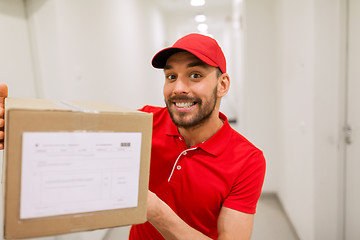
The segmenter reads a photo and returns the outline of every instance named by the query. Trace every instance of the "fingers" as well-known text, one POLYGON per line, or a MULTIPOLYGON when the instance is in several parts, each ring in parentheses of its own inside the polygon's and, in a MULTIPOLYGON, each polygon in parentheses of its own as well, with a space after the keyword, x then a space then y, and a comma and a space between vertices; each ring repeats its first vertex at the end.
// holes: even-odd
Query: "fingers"
POLYGON ((4 134, 5 136, 4 132, 4 128, 2 126, 0 129, 0 150, 4 149, 4 134))
POLYGON ((4 127, 5 123, 4 119, 5 111, 5 99, 8 95, 8 88, 6 84, 0 84, 0 149, 4 149, 4 127))
POLYGON ((0 117, 3 117, 4 115, 4 111, 5 113, 4 109, 5 99, 8 95, 8 88, 6 84, 1 83, 0 86, 0 117))
POLYGON ((0 97, 2 97, 6 98, 8 95, 8 88, 6 84, 0 83, 0 97))
MULTIPOLYGON (((5 113, 5 108, 2 106, 0 106, 0 119, 2 119, 4 117, 5 113)), ((0 104, 1 105, 5 105, 4 104, 2 101, 2 104, 0 104)), ((0 127, 3 127, 3 125, 1 126, 0 124, 0 127)), ((3 101, 5 100, 1 100, 3 101)))

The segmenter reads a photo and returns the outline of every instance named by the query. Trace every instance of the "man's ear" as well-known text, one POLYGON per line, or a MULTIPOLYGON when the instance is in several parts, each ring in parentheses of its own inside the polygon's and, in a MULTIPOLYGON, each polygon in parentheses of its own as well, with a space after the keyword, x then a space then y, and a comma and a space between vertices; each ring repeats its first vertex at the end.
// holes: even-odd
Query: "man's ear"
POLYGON ((224 97, 227 93, 229 91, 230 83, 230 78, 228 74, 227 73, 223 73, 218 79, 218 84, 217 97, 220 98, 224 97))

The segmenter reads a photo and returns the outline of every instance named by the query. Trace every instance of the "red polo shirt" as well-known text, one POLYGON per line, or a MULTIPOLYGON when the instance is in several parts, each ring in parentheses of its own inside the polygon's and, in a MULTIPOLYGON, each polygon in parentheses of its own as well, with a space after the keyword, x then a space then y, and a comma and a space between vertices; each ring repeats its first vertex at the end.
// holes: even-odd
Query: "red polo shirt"
MULTIPOLYGON (((177 128, 173 123, 166 108, 146 106, 140 110, 153 113, 153 132, 149 189, 172 208, 174 212, 188 224, 211 238, 217 238, 217 220, 222 206, 250 214, 255 213, 257 202, 260 195, 265 173, 265 162, 262 152, 241 135, 231 128, 225 115, 220 113, 220 117, 224 122, 222 128, 208 140, 191 148, 187 147, 177 128)), ((130 233, 130 240, 137 239, 141 240, 148 239, 164 239, 150 223, 146 223, 133 226, 130 233)))

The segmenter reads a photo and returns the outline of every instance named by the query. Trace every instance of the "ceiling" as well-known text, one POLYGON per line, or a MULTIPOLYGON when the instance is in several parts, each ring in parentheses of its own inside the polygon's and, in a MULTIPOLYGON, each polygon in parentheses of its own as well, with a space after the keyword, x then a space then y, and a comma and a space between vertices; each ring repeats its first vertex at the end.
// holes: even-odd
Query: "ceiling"
POLYGON ((220 11, 227 10, 231 10, 233 0, 206 0, 206 4, 203 6, 196 7, 192 7, 190 4, 190 0, 155 0, 155 1, 159 7, 160 7, 164 10, 173 11, 188 11, 197 12, 202 11, 204 12, 211 11, 211 12, 216 10, 220 11))
POLYGON ((196 15, 202 14, 206 16, 206 22, 209 31, 206 31, 206 33, 213 34, 217 32, 221 32, 225 25, 231 22, 233 10, 232 11, 233 2, 234 0, 205 0, 206 4, 203 6, 194 7, 190 5, 190 0, 154 0, 154 2, 161 10, 163 12, 166 19, 166 23, 169 28, 176 28, 180 32, 184 33, 189 32, 199 31, 197 26, 201 23, 196 23, 194 19, 196 15), (176 24, 175 26, 174 21, 176 24))

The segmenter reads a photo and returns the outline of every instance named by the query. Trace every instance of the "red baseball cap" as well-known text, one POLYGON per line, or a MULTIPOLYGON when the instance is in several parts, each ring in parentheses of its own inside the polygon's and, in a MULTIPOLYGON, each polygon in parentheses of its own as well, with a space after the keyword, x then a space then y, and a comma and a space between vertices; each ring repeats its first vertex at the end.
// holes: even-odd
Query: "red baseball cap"
POLYGON ((216 40, 208 36, 203 35, 195 33, 191 33, 183 37, 178 40, 170 47, 164 49, 160 51, 153 57, 152 62, 152 66, 156 68, 164 68, 166 64, 167 59, 173 54, 182 51, 186 51, 191 53, 210 66, 219 67, 222 73, 226 73, 226 60, 224 55, 221 49, 216 40))

